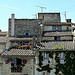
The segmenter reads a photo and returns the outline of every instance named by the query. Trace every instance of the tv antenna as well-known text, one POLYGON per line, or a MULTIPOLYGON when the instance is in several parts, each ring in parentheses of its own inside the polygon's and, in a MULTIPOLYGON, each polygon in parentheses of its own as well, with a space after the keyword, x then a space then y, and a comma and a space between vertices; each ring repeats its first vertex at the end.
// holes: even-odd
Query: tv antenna
POLYGON ((66 13, 65 11, 63 15, 65 16, 65 22, 66 20, 66 13))
POLYGON ((35 6, 41 8, 41 13, 43 13, 43 9, 46 9, 46 7, 39 6, 35 6))
POLYGON ((31 16, 36 16, 33 18, 37 19, 37 14, 35 14, 31 16))

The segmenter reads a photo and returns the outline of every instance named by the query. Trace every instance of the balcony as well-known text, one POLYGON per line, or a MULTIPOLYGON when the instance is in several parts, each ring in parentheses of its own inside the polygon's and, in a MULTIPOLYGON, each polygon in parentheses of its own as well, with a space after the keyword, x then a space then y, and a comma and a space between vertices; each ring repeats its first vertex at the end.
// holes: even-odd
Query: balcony
POLYGON ((53 32, 49 31, 45 31, 44 33, 43 31, 43 36, 66 36, 73 35, 71 31, 64 31, 60 32, 56 31, 55 32, 51 31, 53 32))
POLYGON ((31 49, 32 47, 32 43, 25 43, 25 44, 13 45, 9 48, 11 49, 31 49))

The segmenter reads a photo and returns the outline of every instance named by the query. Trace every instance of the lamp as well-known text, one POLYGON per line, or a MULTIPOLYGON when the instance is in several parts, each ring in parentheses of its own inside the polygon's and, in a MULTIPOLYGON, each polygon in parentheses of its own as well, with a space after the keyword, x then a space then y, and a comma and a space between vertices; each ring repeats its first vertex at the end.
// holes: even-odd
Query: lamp
POLYGON ((43 26, 41 22, 40 27, 42 27, 43 26))
POLYGON ((42 30, 42 26, 43 26, 41 22, 40 27, 40 42, 41 42, 42 30))

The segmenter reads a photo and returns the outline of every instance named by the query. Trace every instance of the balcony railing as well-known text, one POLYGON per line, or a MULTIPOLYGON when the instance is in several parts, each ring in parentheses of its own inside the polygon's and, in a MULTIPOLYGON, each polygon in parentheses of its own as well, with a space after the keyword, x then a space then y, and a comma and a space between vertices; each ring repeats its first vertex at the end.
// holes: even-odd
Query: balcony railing
POLYGON ((56 31, 60 32, 64 32, 68 31, 66 32, 71 31, 71 29, 67 29, 69 30, 56 30, 44 31, 44 33, 47 32, 58 32, 56 31))
POLYGON ((62 36, 69 35, 73 35, 71 31, 67 31, 63 32, 65 31, 60 32, 56 31, 55 32, 51 31, 53 32, 49 31, 45 31, 44 33, 43 31, 43 36, 62 36))

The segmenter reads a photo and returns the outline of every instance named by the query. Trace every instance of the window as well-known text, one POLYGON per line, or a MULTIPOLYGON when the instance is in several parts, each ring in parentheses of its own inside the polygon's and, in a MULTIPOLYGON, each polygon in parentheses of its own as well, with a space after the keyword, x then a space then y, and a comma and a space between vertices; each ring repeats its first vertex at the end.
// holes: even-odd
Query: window
POLYGON ((54 40, 57 41, 61 40, 60 37, 54 37, 54 40))
POLYGON ((62 53, 64 52, 60 53, 60 63, 63 64, 64 64, 64 53, 62 53))
POLYGON ((24 33, 25 36, 30 36, 32 34, 28 33, 24 33))
POLYGON ((42 75, 46 75, 46 72, 43 72, 42 75))
POLYGON ((22 60, 18 58, 14 59, 13 60, 11 63, 11 72, 22 72, 22 67, 20 65, 22 64, 22 60))
POLYGON ((26 36, 29 36, 29 33, 26 33, 26 36))
POLYGON ((46 59, 50 58, 49 57, 49 55, 45 53, 43 53, 43 60, 46 59))
POLYGON ((62 27, 60 26, 58 26, 58 31, 62 31, 62 27))
POLYGON ((52 58, 49 58, 50 63, 48 64, 52 65, 53 63, 53 62, 52 58))
POLYGON ((56 31, 56 26, 53 26, 52 29, 54 31, 56 31))
POLYGON ((43 63, 42 61, 43 65, 48 65, 49 55, 48 54, 44 52, 43 55, 43 63))
POLYGON ((69 27, 67 27, 66 29, 68 32, 69 28, 69 27))

